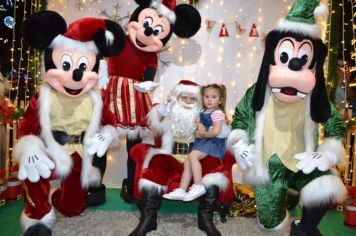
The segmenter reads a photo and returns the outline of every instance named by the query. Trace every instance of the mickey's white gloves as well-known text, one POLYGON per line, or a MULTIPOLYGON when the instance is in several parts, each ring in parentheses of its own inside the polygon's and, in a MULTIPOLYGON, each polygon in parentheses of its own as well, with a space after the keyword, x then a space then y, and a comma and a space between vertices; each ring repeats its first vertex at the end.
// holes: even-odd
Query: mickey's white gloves
POLYGON ((330 167, 336 164, 336 160, 333 160, 333 158, 325 152, 302 152, 304 153, 299 153, 294 156, 295 160, 296 159, 300 161, 296 164, 297 169, 301 170, 304 174, 308 174, 312 172, 316 168, 321 171, 325 171, 330 169, 330 167))
POLYGON ((51 170, 55 168, 55 164, 47 155, 44 150, 36 145, 33 145, 28 147, 20 159, 18 177, 21 181, 27 179, 31 182, 38 182, 41 177, 45 179, 49 178, 51 174, 51 170))
POLYGON ((99 62, 99 71, 98 73, 99 79, 97 83, 98 83, 99 88, 104 89, 106 89, 109 81, 108 72, 108 67, 107 63, 105 59, 101 59, 99 62))
POLYGON ((98 157, 102 157, 106 152, 115 138, 116 133, 114 132, 114 128, 112 128, 104 127, 101 131, 101 132, 95 134, 92 138, 88 138, 85 142, 86 145, 88 149, 88 154, 92 155, 96 153, 98 157))
POLYGON ((234 154, 235 158, 239 165, 242 170, 247 170, 245 169, 249 168, 253 167, 254 145, 247 145, 244 141, 240 140, 238 142, 233 145, 232 146, 232 150, 234 154))
POLYGON ((159 84, 155 82, 151 81, 144 81, 146 82, 136 83, 134 84, 134 88, 138 91, 144 93, 150 92, 158 86, 159 84))

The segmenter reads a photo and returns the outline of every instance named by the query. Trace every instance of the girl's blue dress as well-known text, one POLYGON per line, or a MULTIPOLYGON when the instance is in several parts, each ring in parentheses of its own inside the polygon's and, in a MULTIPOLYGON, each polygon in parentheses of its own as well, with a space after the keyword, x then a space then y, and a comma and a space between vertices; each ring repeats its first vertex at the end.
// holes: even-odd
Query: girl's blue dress
MULTIPOLYGON (((198 150, 205 153, 209 155, 217 158, 221 160, 223 159, 225 154, 226 148, 226 138, 220 138, 214 137, 212 138, 196 138, 196 139, 193 145, 192 150, 198 150)), ((208 131, 209 127, 213 126, 213 122, 211 118, 211 114, 216 110, 214 110, 210 112, 203 112, 205 111, 200 112, 199 116, 200 118, 200 123, 202 123, 205 127, 206 131, 208 131)))

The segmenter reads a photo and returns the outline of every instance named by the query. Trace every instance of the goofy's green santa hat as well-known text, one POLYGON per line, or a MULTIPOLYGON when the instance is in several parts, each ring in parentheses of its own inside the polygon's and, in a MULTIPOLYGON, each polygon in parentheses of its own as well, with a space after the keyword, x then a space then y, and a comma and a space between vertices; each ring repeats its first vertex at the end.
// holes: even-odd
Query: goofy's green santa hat
POLYGON ((248 90, 237 106, 233 117, 232 130, 227 142, 229 147, 240 167, 242 181, 254 186, 256 203, 258 211, 258 219, 261 226, 268 229, 279 229, 289 224, 286 197, 288 188, 293 188, 300 191, 300 203, 303 208, 302 219, 292 222, 290 235, 297 236, 303 235, 307 236, 321 235, 317 227, 331 203, 342 202, 346 193, 346 189, 340 178, 334 174, 335 167, 344 163, 344 153, 343 138, 345 134, 343 121, 333 105, 328 100, 323 70, 323 66, 327 53, 327 48, 321 38, 321 27, 317 21, 322 16, 326 16, 328 11, 327 6, 319 6, 319 0, 296 0, 288 15, 278 23, 278 27, 270 32, 266 38, 265 50, 257 82, 248 90), (318 134, 318 123, 324 124, 324 141, 319 144, 315 141, 318 134))

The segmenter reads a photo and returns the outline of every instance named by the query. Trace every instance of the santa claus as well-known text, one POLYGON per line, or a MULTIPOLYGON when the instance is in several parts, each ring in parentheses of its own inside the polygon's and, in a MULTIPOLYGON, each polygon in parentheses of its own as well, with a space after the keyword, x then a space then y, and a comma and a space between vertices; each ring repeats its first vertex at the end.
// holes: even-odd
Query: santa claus
MULTIPOLYGON (((179 184, 184 167, 183 164, 187 157, 192 147, 195 138, 196 124, 201 104, 200 90, 196 83, 187 80, 183 80, 173 88, 168 97, 167 101, 154 107, 147 117, 147 121, 151 130, 161 138, 161 144, 153 146, 146 144, 138 144, 131 150, 131 155, 136 164, 134 191, 135 198, 143 200, 138 204, 141 211, 141 215, 139 224, 130 235, 143 235, 157 228, 157 212, 161 205, 163 193, 177 188, 179 184)), ((200 198, 198 210, 198 227, 209 235, 220 235, 212 220, 212 216, 214 208, 218 200, 219 192, 225 192, 219 196, 221 201, 230 201, 232 198, 231 179, 231 167, 234 161, 233 158, 225 158, 224 161, 211 157, 207 157, 201 161, 202 165, 203 182, 208 192, 200 198)))

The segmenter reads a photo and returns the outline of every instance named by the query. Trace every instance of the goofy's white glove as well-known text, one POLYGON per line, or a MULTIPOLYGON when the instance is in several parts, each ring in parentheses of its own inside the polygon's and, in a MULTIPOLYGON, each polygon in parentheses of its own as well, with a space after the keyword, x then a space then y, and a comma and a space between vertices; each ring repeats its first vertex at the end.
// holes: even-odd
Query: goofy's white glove
POLYGON ((245 169, 249 168, 253 167, 254 145, 253 144, 249 145, 246 144, 243 140, 239 140, 238 142, 233 145, 232 146, 232 150, 234 154, 235 158, 239 165, 242 170, 247 170, 245 169))
POLYGON ((96 153, 98 157, 102 157, 106 152, 115 138, 117 137, 117 134, 114 127, 108 125, 102 128, 101 132, 95 134, 92 138, 88 138, 85 143, 87 145, 88 151, 89 154, 92 155, 96 153))
POLYGON ((331 155, 330 155, 326 152, 302 152, 304 153, 299 153, 294 156, 295 160, 296 159, 300 161, 296 164, 297 169, 301 170, 304 174, 308 174, 312 172, 313 170, 317 168, 318 170, 323 171, 329 170, 331 166, 335 165, 337 161, 338 160, 331 155))
POLYGON ((150 92, 158 86, 159 84, 155 82, 151 81, 144 81, 146 82, 136 83, 134 84, 134 88, 138 91, 144 93, 150 92))
POLYGON ((26 152, 24 152, 20 160, 19 166, 18 179, 23 180, 27 179, 31 182, 38 182, 41 177, 45 179, 49 178, 51 174, 51 170, 55 168, 54 162, 50 159, 42 148, 36 145, 31 145, 26 148, 26 152))

